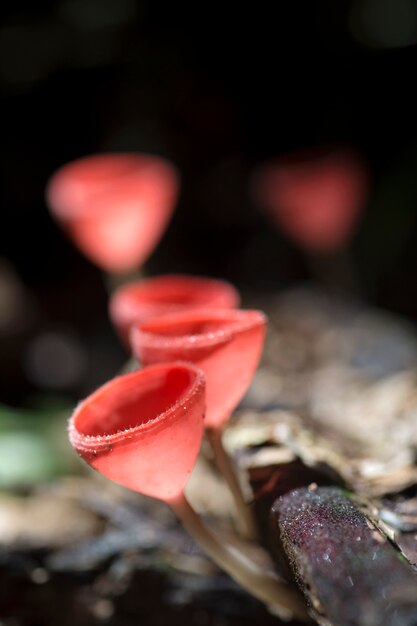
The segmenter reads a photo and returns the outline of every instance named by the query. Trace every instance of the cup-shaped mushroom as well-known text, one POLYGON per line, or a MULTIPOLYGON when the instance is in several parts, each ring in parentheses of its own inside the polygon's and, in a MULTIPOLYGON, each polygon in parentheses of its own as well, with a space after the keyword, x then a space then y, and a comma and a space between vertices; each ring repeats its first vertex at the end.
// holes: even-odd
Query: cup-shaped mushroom
POLYGON ((202 277, 183 275, 164 275, 145 280, 133 282, 121 287, 115 291, 110 300, 109 311, 111 320, 125 343, 129 345, 129 333, 132 326, 163 315, 183 310, 191 310, 205 308, 212 308, 233 309, 239 306, 240 297, 236 289, 226 281, 202 277))
POLYGON ((95 469, 113 481, 140 493, 169 502, 179 497, 194 466, 200 447, 203 430, 203 422, 205 402, 205 384, 203 372, 191 364, 183 363, 167 363, 142 369, 114 379, 100 388, 78 405, 70 420, 69 435, 71 443, 80 456, 95 469))
POLYGON ((177 172, 170 163, 158 157, 137 153, 113 153, 85 157, 63 166, 51 177, 47 189, 47 202, 51 212, 84 254, 104 270, 114 272, 130 271, 141 265, 153 251, 165 230, 172 213, 177 197, 179 184, 177 172))
POLYGON ((168 363, 153 366, 116 378, 99 389, 80 404, 71 417, 69 427, 70 441, 81 457, 106 477, 133 490, 162 500, 170 505, 187 530, 216 563, 256 597, 288 615, 292 614, 305 616, 298 597, 283 583, 250 558, 233 543, 221 541, 201 520, 188 501, 184 493, 185 483, 195 463, 202 437, 204 405, 204 376, 201 370, 188 363, 168 363))
POLYGON ((145 364, 153 364, 178 359, 196 364, 203 370, 206 378, 206 393, 207 405, 205 423, 206 428, 218 429, 223 426, 244 395, 252 379, 262 353, 266 327, 266 318, 262 312, 251 310, 221 310, 207 309, 180 312, 153 319, 138 325, 134 325, 131 332, 131 344, 134 354, 145 364))
POLYGON ((304 248, 313 252, 330 252, 341 249, 347 243, 355 228, 366 198, 367 186, 367 174, 363 159, 352 150, 338 148, 333 150, 327 149, 316 149, 294 153, 262 166, 254 176, 253 187, 255 198, 259 204, 267 209, 273 219, 286 234, 304 248))

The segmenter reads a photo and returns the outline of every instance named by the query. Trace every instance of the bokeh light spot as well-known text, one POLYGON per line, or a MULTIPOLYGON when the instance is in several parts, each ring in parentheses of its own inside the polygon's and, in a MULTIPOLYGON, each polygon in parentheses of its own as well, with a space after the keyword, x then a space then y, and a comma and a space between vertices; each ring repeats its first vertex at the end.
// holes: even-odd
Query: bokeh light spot
POLYGON ((81 345, 76 338, 69 334, 61 332, 47 332, 39 335, 30 343, 27 349, 24 360, 25 369, 28 377, 34 384, 46 389, 67 389, 79 382, 82 378, 86 368, 86 355, 81 345))

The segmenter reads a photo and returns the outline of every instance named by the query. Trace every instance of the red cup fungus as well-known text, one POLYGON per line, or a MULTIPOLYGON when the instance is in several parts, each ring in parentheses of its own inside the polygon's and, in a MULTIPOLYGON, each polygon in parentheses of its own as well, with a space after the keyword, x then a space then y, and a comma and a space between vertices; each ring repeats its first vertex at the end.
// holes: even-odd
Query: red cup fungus
POLYGON ((312 150, 294 153, 263 166, 254 176, 253 189, 256 201, 268 210, 272 218, 282 229, 285 233, 305 249, 318 253, 332 252, 343 248, 350 238, 356 226, 365 200, 367 188, 367 176, 362 159, 354 151, 339 149, 332 150, 312 150))
POLYGON ((232 309, 239 306, 240 297, 236 289, 226 281, 194 276, 182 275, 165 275, 124 285, 115 291, 110 300, 109 311, 111 319, 125 343, 129 344, 129 333, 132 326, 163 315, 183 310, 192 310, 202 308, 217 308, 232 309))
POLYGON ((193 468, 199 451, 203 430, 203 420, 205 401, 204 393, 205 385, 203 373, 191 364, 171 363, 145 368, 114 379, 100 388, 77 407, 70 420, 69 433, 71 443, 81 457, 95 469, 113 481, 140 493, 167 501, 177 498, 182 492, 187 479, 193 468))
POLYGON ((131 343, 133 352, 145 365, 181 359, 198 365, 205 372, 207 387, 207 406, 205 422, 206 428, 221 428, 225 423, 247 390, 259 362, 263 347, 266 327, 266 318, 261 311, 213 309, 203 309, 175 313, 132 326, 131 343))
POLYGON ((116 273, 130 271, 141 265, 155 248, 169 221, 176 201, 179 185, 177 173, 172 165, 159 157, 137 153, 110 153, 84 157, 61 167, 50 179, 47 189, 47 201, 51 212, 86 256, 104 270, 116 273))

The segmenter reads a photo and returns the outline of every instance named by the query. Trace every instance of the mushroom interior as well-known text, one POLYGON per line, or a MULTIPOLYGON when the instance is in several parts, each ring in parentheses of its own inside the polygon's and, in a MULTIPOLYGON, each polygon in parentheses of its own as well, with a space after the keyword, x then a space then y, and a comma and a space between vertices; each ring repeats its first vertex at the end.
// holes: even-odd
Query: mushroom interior
POLYGON ((140 371, 141 377, 133 375, 121 377, 106 385, 92 396, 92 400, 85 404, 82 411, 78 413, 75 426, 80 434, 93 437, 111 435, 134 428, 144 428, 152 422, 162 417, 164 413, 184 396, 195 380, 196 374, 185 368, 178 367, 174 368, 157 368, 151 372, 140 371))

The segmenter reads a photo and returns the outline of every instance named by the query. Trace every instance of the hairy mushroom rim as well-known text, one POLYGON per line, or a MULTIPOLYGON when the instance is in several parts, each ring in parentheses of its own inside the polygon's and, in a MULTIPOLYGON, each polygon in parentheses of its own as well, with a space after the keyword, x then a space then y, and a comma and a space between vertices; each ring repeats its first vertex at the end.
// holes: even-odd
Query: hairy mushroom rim
POLYGON ((132 337, 140 335, 140 345, 150 345, 162 347, 169 345, 175 348, 177 344, 183 348, 196 348, 205 345, 214 345, 231 340, 235 334, 248 330, 257 325, 266 323, 266 318, 260 311, 250 311, 204 309, 183 313, 173 314, 148 321, 133 327, 132 332, 132 337))
POLYGON ((176 274, 159 276, 144 280, 132 282, 122 286, 114 292, 110 300, 109 307, 110 318, 122 337, 125 343, 128 344, 130 327, 136 323, 141 323, 153 318, 183 310, 207 308, 233 309, 239 306, 240 298, 239 294, 233 286, 225 281, 209 278, 176 274))
POLYGON ((79 404, 70 420, 69 427, 70 440, 76 449, 97 448, 121 441, 125 436, 133 436, 137 437, 166 426, 167 422, 181 418, 180 407, 190 407, 198 389, 205 383, 202 371, 185 363, 155 365, 114 379, 103 386, 85 400, 79 404))

